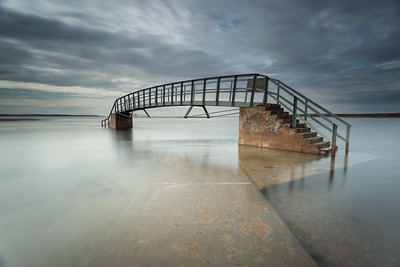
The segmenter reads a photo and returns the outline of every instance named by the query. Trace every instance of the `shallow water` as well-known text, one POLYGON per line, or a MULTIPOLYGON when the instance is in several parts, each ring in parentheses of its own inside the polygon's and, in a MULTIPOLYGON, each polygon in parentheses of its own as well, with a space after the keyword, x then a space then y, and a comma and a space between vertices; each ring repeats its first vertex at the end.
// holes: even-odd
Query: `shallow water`
MULTIPOLYGON (((155 170, 175 159, 174 168, 192 168, 195 175, 197 168, 217 177, 244 172, 266 196, 276 210, 305 247, 322 265, 365 265, 396 266, 399 262, 399 236, 397 230, 400 220, 398 191, 400 184, 398 173, 399 145, 395 142, 399 128, 399 119, 352 119, 351 151, 347 159, 341 149, 335 161, 311 155, 237 146, 238 127, 237 118, 203 120, 163 119, 135 119, 134 131, 117 131, 99 128, 99 118, 55 118, 41 121, 0 122, 0 266, 83 266, 108 231, 144 184, 154 182, 155 170)), ((191 182, 201 182, 202 177, 194 176, 191 182)), ((177 177, 181 171, 175 170, 177 177)), ((187 179, 182 176, 175 179, 187 179)))
POLYGON ((168 153, 186 157, 206 168, 208 160, 225 154, 233 156, 233 161, 229 158, 220 161, 218 165, 236 169, 237 159, 236 131, 231 131, 232 120, 208 120, 201 123, 197 120, 136 120, 134 131, 117 131, 100 128, 99 118, 58 118, 50 120, 34 121, 0 122, 0 164, 0 266, 82 266, 107 231, 142 186, 154 179, 154 170, 158 168, 168 153))
POLYGON ((291 230, 321 266, 400 266, 400 233, 398 229, 400 222, 400 179, 399 170, 400 148, 398 141, 398 134, 400 130, 400 119, 348 119, 352 125, 351 144, 351 150, 347 158, 342 154, 338 155, 332 165, 337 165, 332 170, 309 176, 301 180, 292 181, 262 190, 267 199, 291 230))

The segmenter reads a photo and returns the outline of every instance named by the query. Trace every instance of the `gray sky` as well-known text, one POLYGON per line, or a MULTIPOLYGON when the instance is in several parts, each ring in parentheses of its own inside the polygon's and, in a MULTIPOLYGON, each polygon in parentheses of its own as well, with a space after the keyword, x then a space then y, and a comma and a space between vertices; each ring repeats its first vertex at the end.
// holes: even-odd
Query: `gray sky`
POLYGON ((136 90, 168 82, 219 75, 257 72, 278 78, 334 112, 400 112, 400 2, 396 0, 289 0, 285 1, 267 0, 230 1, 204 0, 166 1, 100 0, 0 0, 0 113, 34 113, 107 114, 115 98, 136 90))

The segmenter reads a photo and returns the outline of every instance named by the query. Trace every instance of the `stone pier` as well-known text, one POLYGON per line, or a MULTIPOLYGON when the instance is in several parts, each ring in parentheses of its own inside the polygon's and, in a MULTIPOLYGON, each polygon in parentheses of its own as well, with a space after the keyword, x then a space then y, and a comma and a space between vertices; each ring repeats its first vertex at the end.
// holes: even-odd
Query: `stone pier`
POLYGON ((113 113, 111 116, 110 122, 109 124, 109 128, 120 129, 125 129, 132 128, 133 126, 133 122, 132 118, 129 114, 117 113, 113 113))
POLYGON ((296 127, 291 127, 292 116, 282 110, 279 105, 271 104, 267 106, 245 107, 240 108, 239 123, 239 144, 244 145, 277 149, 318 154, 327 154, 325 153, 331 149, 325 147, 330 144, 327 142, 322 142, 322 137, 317 137, 315 132, 310 132, 310 129, 304 125, 297 122, 296 127))

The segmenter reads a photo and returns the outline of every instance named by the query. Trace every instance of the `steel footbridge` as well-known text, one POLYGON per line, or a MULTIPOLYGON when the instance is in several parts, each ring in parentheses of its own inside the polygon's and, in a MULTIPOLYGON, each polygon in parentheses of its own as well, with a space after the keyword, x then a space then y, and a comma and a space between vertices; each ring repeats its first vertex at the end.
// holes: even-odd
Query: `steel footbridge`
POLYGON ((142 110, 150 117, 146 110, 156 108, 183 106, 189 107, 184 117, 188 118, 193 107, 202 107, 207 118, 211 117, 206 107, 211 106, 230 107, 234 108, 247 107, 262 105, 267 106, 268 103, 280 104, 293 118, 293 127, 295 127, 296 121, 299 120, 330 142, 335 148, 337 139, 342 140, 345 144, 347 153, 349 148, 350 130, 351 125, 336 115, 329 111, 280 80, 271 78, 266 75, 255 73, 250 74, 245 74, 211 77, 181 81, 158 85, 133 92, 116 99, 112 107, 108 117, 101 121, 101 127, 109 127, 112 114, 117 114, 125 116, 131 116, 134 112, 142 110))

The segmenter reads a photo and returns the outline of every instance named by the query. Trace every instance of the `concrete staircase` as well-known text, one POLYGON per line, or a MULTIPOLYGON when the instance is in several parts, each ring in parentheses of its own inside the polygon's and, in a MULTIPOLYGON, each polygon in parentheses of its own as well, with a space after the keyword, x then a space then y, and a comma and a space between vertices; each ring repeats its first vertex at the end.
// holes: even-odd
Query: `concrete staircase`
POLYGON ((296 120, 296 127, 292 127, 292 121, 293 117, 287 112, 278 104, 268 104, 265 109, 270 111, 271 115, 273 115, 278 119, 282 120, 285 126, 291 128, 295 130, 297 135, 301 136, 307 143, 313 146, 318 150, 318 154, 325 155, 330 154, 331 150, 330 142, 323 140, 323 137, 318 136, 316 132, 311 131, 311 128, 307 127, 306 124, 300 123, 299 124, 299 120, 296 120))

